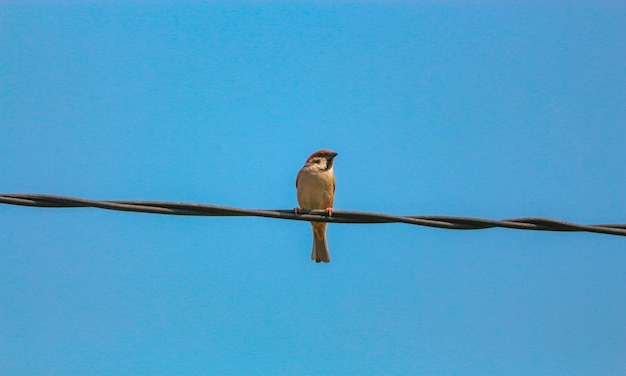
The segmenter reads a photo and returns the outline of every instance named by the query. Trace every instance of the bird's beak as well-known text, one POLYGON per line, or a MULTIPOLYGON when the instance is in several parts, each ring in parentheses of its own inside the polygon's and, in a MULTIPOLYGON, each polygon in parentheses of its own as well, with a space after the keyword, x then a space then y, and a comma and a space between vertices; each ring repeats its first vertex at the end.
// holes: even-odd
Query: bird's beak
POLYGON ((330 152, 332 153, 329 153, 331 158, 334 158, 339 154, 335 152, 330 152))

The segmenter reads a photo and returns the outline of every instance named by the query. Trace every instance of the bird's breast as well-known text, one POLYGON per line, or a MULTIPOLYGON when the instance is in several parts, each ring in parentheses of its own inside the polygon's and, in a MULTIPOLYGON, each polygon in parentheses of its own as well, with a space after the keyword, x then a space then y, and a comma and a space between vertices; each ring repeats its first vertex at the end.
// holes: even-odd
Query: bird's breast
POLYGON ((313 210, 318 209, 322 210, 333 206, 334 186, 334 180, 332 175, 326 175, 322 173, 309 173, 304 171, 298 175, 297 195, 298 201, 301 208, 307 210, 313 210))

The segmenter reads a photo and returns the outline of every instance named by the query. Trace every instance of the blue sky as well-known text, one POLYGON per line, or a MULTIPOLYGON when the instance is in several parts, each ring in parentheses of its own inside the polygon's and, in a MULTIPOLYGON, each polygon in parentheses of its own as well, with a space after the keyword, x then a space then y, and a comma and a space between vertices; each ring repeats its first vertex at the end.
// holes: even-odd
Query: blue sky
MULTIPOLYGON (((336 209, 419 215, 457 215, 499 219, 534 216, 584 223, 624 223, 626 202, 626 6, 618 2, 532 3, 459 2, 247 3, 135 3, 6 2, 0 5, 0 156, 2 193, 44 193, 95 199, 182 201, 250 208, 285 209, 296 207, 295 175, 310 153, 323 148, 338 151, 336 209)), ((626 371, 626 239, 617 236, 508 230, 454 231, 402 225, 329 225, 330 265, 310 261, 311 231, 308 223, 260 218, 193 218, 84 209, 47 209, 1 205, 0 212, 0 373, 8 375, 267 375, 443 375, 623 375, 626 371)))

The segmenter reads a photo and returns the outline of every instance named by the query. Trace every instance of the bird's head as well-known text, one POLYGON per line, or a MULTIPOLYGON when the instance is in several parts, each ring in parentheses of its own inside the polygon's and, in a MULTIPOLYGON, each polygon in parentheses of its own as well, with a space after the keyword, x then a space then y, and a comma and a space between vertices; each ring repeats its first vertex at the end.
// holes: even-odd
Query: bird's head
POLYGON ((314 153, 307 159, 306 164, 312 166, 317 167, 322 170, 326 171, 332 169, 333 165, 333 159, 339 154, 329 150, 319 150, 314 153))

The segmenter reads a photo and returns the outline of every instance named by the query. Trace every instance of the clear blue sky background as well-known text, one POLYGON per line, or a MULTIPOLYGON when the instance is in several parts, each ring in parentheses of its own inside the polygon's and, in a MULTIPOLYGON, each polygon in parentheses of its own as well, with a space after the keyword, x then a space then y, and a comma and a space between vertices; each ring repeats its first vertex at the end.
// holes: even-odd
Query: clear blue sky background
MULTIPOLYGON (((296 206, 294 177, 308 155, 322 147, 338 151, 336 209, 419 215, 458 215, 498 219, 533 216, 591 223, 626 223, 626 6, 617 2, 586 2, 521 5, 486 2, 302 3, 126 3, 4 2, 0 6, 0 192, 5 193, 45 193, 99 199, 183 201, 251 208, 288 209, 296 206)), ((4 375, 408 375, 625 375, 626 371, 626 238, 608 235, 507 230, 455 231, 400 225, 330 225, 328 233, 332 264, 316 264, 309 259, 312 240, 309 223, 261 218, 193 218, 84 209, 47 209, 0 205, 0 373, 4 375)))

